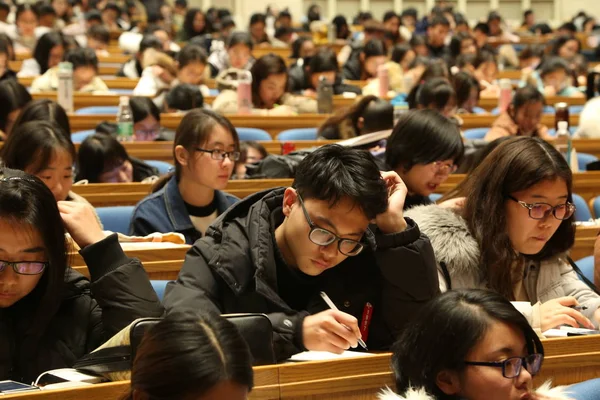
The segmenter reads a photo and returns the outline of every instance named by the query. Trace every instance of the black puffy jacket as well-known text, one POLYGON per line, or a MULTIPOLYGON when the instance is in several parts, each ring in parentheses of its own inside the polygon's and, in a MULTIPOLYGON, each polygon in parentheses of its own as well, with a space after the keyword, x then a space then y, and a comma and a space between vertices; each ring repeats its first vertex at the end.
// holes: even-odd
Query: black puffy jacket
POLYGON ((105 239, 87 247, 80 251, 90 271, 91 281, 74 270, 68 269, 66 273, 61 305, 42 335, 38 346, 31 347, 31 335, 26 334, 32 317, 35 312, 33 305, 36 301, 31 297, 34 292, 7 309, 0 309, 0 380, 11 379, 31 384, 42 372, 54 369, 71 367, 75 361, 99 346, 134 320, 143 317, 160 317, 163 313, 163 309, 139 260, 128 258, 123 252, 117 240, 117 235, 113 234, 105 239))

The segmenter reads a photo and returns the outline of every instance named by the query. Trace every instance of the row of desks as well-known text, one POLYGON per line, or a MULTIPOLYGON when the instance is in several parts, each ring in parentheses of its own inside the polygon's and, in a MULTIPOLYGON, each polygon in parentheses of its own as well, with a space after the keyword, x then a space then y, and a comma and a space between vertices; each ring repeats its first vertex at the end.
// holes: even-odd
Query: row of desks
MULTIPOLYGON (((391 369, 391 354, 383 353, 374 356, 340 360, 297 363, 258 367, 254 368, 254 388, 249 397, 252 400, 273 400, 277 399, 298 400, 375 400, 379 392, 387 386, 394 388, 394 378, 391 369)), ((600 377, 600 336, 587 336, 544 340, 545 358, 541 373, 534 380, 534 385, 541 385, 546 379, 552 379, 554 385, 565 385, 600 377)), ((56 400, 117 400, 130 391, 130 381, 100 384, 79 388, 2 396, 6 399, 56 400)))

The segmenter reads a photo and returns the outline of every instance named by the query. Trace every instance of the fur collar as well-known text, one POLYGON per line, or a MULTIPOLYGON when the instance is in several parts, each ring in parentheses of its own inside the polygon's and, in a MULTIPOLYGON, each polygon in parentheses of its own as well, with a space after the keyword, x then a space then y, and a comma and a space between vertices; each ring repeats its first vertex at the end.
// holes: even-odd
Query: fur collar
MULTIPOLYGON (((378 395, 378 400, 437 400, 433 396, 429 394, 422 388, 411 388, 402 395, 398 395, 388 388, 387 388, 378 395)), ((538 395, 544 396, 550 400, 570 400, 565 386, 561 386, 553 388, 551 386, 551 381, 547 381, 534 392, 538 395)))

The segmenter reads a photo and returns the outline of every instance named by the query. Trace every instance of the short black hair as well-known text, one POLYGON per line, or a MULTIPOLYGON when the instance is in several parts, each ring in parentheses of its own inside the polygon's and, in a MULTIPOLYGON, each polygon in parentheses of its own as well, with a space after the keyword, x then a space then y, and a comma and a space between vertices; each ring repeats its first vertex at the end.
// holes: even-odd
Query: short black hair
POLYGON ((515 112, 523 106, 531 102, 540 102, 545 105, 545 99, 543 94, 535 87, 531 85, 526 85, 516 91, 513 97, 511 104, 515 112))
POLYGON ((480 86, 478 80, 472 75, 466 72, 462 72, 462 71, 453 76, 452 81, 456 94, 456 99, 457 105, 460 109, 469 98, 473 89, 477 89, 478 96, 477 98, 479 99, 480 86))
POLYGON ((428 164, 438 161, 452 159, 457 165, 463 155, 464 147, 461 135, 458 126, 435 110, 424 109, 426 110, 412 110, 403 114, 396 123, 386 145, 386 165, 395 170, 401 168, 406 171, 418 164, 428 164))
POLYGON ((534 12, 532 9, 527 9, 529 10, 524 11, 523 15, 524 17, 525 18, 535 13, 534 12))
POLYGON ((0 9, 1 11, 5 11, 10 12, 10 5, 4 2, 0 2, 0 9))
POLYGON ((182 7, 186 7, 187 9, 188 4, 187 0, 175 0, 174 5, 177 6, 182 7))
POLYGON ((93 25, 88 29, 87 34, 88 37, 98 41, 102 43, 109 44, 110 40, 110 33, 108 29, 103 25, 93 25))
POLYGON ((577 29, 574 23, 570 22, 566 22, 559 27, 558 30, 566 30, 573 34, 577 33, 577 29))
POLYGON ((54 47, 59 46, 63 46, 65 51, 67 46, 64 36, 61 32, 54 31, 50 31, 41 36, 37 42, 33 52, 33 57, 37 62, 40 67, 41 74, 44 74, 49 68, 48 62, 50 56, 50 52, 54 47))
POLYGON ((266 15, 262 13, 255 13, 251 15, 249 24, 250 26, 255 24, 257 23, 261 23, 266 24, 266 15))
POLYGON ((502 21, 502 16, 496 11, 490 11, 488 15, 487 21, 489 24, 489 22, 494 20, 498 21, 502 21))
POLYGON ((427 45, 427 39, 425 35, 418 34, 414 34, 409 41, 410 46, 414 48, 414 47, 422 45, 427 45))
POLYGON ((86 180, 90 183, 100 183, 100 175, 104 172, 110 170, 126 161, 130 159, 123 145, 110 135, 102 133, 97 133, 86 138, 80 146, 78 156, 78 172, 75 181, 86 180))
POLYGON ((150 48, 152 48, 158 50, 162 50, 162 44, 160 40, 155 36, 150 34, 144 34, 141 41, 140 42, 139 49, 139 53, 144 53, 144 51, 150 48))
POLYGON ((335 52, 330 48, 324 47, 319 49, 317 53, 310 60, 308 64, 308 69, 311 74, 314 73, 327 72, 332 71, 339 72, 339 66, 335 52))
POLYGON ((283 26, 285 27, 280 27, 276 29, 274 36, 274 37, 278 39, 284 36, 288 35, 292 35, 294 32, 292 28, 283 26))
POLYGON ((248 33, 243 31, 236 31, 231 34, 227 43, 227 48, 230 48, 238 44, 242 44, 246 46, 251 50, 253 49, 253 43, 252 39, 248 33))
POLYGON ((496 64, 498 63, 496 55, 493 52, 489 51, 483 50, 478 53, 474 63, 474 67, 477 68, 483 64, 488 62, 492 62, 496 64))
POLYGON ((96 21, 102 23, 102 17, 100 11, 96 10, 92 10, 85 13, 85 21, 87 22, 96 21))
POLYGON ((392 50, 391 61, 398 63, 401 63, 405 57, 408 52, 412 50, 412 48, 409 44, 403 43, 402 44, 398 44, 394 46, 392 50))
POLYGON ((202 93, 197 85, 185 84, 179 84, 168 91, 165 98, 166 105, 171 109, 175 109, 181 111, 185 111, 197 108, 203 107, 204 101, 202 93))
POLYGON ((39 18, 40 17, 48 15, 52 15, 57 16, 57 14, 53 7, 49 4, 42 4, 37 8, 38 14, 39 18))
POLYGON ((529 58, 536 57, 541 59, 543 58, 545 53, 544 46, 542 45, 528 45, 519 53, 518 57, 520 60, 524 60, 529 58))
POLYGON ((236 26, 236 24, 232 17, 230 16, 226 16, 221 19, 221 29, 223 29, 236 26))
POLYGON ((381 56, 387 56, 387 50, 385 45, 383 41, 378 39, 370 39, 364 46, 362 52, 365 56, 365 59, 370 57, 381 56))
POLYGON ((160 123, 160 111, 156 105, 151 98, 147 97, 134 96, 130 98, 130 106, 133 116, 133 122, 136 123, 142 121, 150 116, 160 123))
POLYGON ((293 186, 303 199, 315 199, 325 201, 332 207, 344 198, 348 198, 356 204, 364 213, 369 220, 388 210, 388 194, 385 181, 381 178, 380 171, 373 157, 368 151, 355 149, 338 145, 325 145, 306 156, 297 166, 293 186))
POLYGON ((403 10, 401 14, 401 17, 412 17, 416 19, 418 18, 418 13, 416 9, 414 8, 408 8, 404 10, 403 10))
POLYGON ((428 26, 432 28, 438 25, 441 25, 446 27, 450 27, 450 23, 446 17, 442 15, 435 15, 428 26))
POLYGON ((21 109, 32 100, 31 95, 24 86, 19 83, 16 79, 8 79, 6 80, 0 81, 0 130, 10 135, 6 130, 8 122, 8 117, 10 113, 16 110, 21 109))
POLYGON ((207 64, 207 56, 205 50, 201 47, 197 45, 191 44, 187 44, 177 55, 177 60, 179 68, 182 68, 189 64, 193 62, 199 62, 205 65, 207 64))
POLYGON ((96 55, 95 51, 89 48, 76 48, 68 51, 65 55, 64 59, 66 62, 70 62, 73 66, 73 70, 79 67, 85 67, 90 66, 97 70, 98 68, 98 59, 96 55))
POLYGON ((486 23, 480 22, 478 23, 477 23, 473 29, 475 31, 480 31, 486 35, 488 35, 489 37, 490 31, 489 27, 486 23))
POLYGON ((284 10, 280 12, 278 16, 278 20, 280 18, 290 18, 291 20, 292 16, 291 14, 288 10, 284 10))
POLYGON ((121 15, 121 10, 119 6, 116 3, 112 2, 108 2, 102 10, 102 12, 111 10, 116 12, 118 17, 119 16, 121 15))
POLYGON ((565 71, 566 74, 570 76, 572 74, 571 69, 568 63, 563 59, 559 57, 552 57, 543 62, 540 68, 541 68, 540 72, 540 76, 542 79, 545 75, 561 70, 565 71))
POLYGON ((437 78, 428 79, 423 83, 414 87, 409 94, 407 100, 410 109, 427 108, 433 105, 437 111, 443 110, 447 105, 456 100, 455 90, 446 78, 436 77, 437 78))
POLYGON ((394 18, 396 18, 400 19, 399 15, 395 13, 396 12, 390 10, 390 11, 385 12, 383 16, 383 22, 386 22, 394 18))

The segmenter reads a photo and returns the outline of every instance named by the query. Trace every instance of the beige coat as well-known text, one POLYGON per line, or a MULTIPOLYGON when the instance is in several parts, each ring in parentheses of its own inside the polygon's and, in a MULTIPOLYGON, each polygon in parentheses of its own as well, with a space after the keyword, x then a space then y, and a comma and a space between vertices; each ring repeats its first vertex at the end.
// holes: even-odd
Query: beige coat
MULTIPOLYGON (((298 114, 317 113, 317 101, 308 97, 300 96, 295 96, 285 92, 281 99, 282 100, 280 105, 284 105, 290 107, 292 111, 298 114)), ((214 101, 212 106, 213 110, 222 114, 234 114, 238 113, 237 95, 236 91, 230 90, 225 90, 218 95, 214 101)), ((263 115, 267 114, 267 110, 259 109, 252 109, 253 114, 263 115)))
MULTIPOLYGON (((34 79, 31 86, 31 93, 50 92, 57 91, 59 86, 58 71, 58 67, 53 67, 40 76, 34 79)), ((91 83, 81 88, 78 92, 97 94, 107 93, 111 91, 101 78, 95 76, 91 82, 91 83)))

